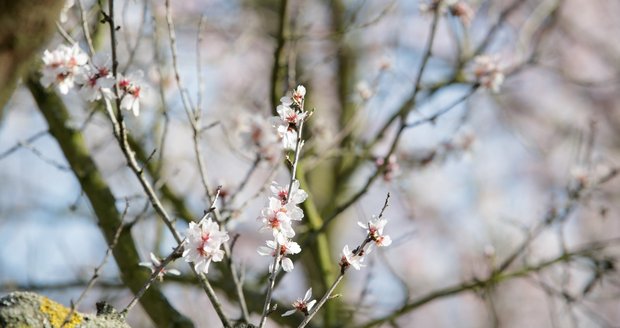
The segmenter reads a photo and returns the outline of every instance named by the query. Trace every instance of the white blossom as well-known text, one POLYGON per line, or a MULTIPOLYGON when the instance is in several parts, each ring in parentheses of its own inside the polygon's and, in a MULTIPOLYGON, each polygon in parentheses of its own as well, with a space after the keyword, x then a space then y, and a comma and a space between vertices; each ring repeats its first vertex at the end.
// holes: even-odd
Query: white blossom
MULTIPOLYGON (((153 273, 158 270, 161 266, 161 260, 156 256, 152 253, 150 253, 150 262, 140 262, 139 265, 150 269, 151 273, 153 273)), ((163 280, 164 275, 169 275, 178 276, 181 274, 179 270, 173 269, 169 269, 163 268, 160 272, 158 276, 158 280, 163 280)))
MULTIPOLYGON (((294 267, 293 263, 286 255, 292 255, 297 254, 301 252, 301 248, 297 243, 287 239, 277 243, 273 240, 267 240, 266 243, 267 246, 263 246, 259 247, 257 251, 259 255, 265 256, 269 256, 273 257, 277 255, 281 256, 282 269, 287 272, 292 271, 294 267), (279 248, 279 254, 276 253, 276 246, 280 247, 279 248)), ((273 263, 270 263, 269 272, 273 272, 273 263)), ((279 269, 276 265, 276 271, 279 269)))
POLYGON ((280 119, 290 125, 297 127, 301 121, 305 119, 306 113, 304 112, 300 113, 296 110, 290 106, 285 105, 281 104, 276 109, 280 119))
POLYGON ((119 73, 118 84, 121 95, 120 94, 121 100, 120 105, 121 109, 129 110, 137 117, 140 111, 140 100, 143 96, 143 90, 141 84, 139 80, 142 73, 135 73, 125 77, 119 73))
POLYGON ((294 101, 293 100, 292 98, 288 96, 285 96, 280 98, 280 102, 282 106, 289 107, 293 106, 294 101))
POLYGON ((297 105, 301 106, 305 97, 306 93, 306 90, 304 86, 302 85, 298 85, 296 89, 294 90, 292 95, 292 99, 297 105))
POLYGON ((486 88, 494 92, 498 92, 505 78, 503 71, 499 65, 499 57, 496 55, 492 56, 486 55, 479 55, 474 58, 474 67, 473 71, 477 81, 481 85, 486 88))
POLYGON ((86 66, 83 74, 79 76, 78 82, 82 85, 80 92, 84 99, 88 101, 95 101, 101 99, 102 97, 113 98, 112 88, 114 87, 115 81, 111 71, 111 60, 109 55, 102 53, 98 53, 91 58, 91 66, 86 66))
POLYGON ((294 309, 288 311, 281 315, 284 316, 289 316, 293 314, 298 311, 303 313, 304 315, 308 315, 311 310, 314 306, 316 302, 316 300, 309 300, 312 296, 312 288, 311 288, 306 291, 306 292, 303 298, 304 299, 297 299, 294 303, 293 301, 292 305, 294 309))
POLYGON ((293 204, 282 205, 281 200, 271 197, 269 199, 269 206, 265 208, 261 211, 261 218, 263 225, 260 231, 271 230, 275 238, 279 236, 287 238, 292 238, 295 234, 290 221, 294 219, 300 220, 303 216, 303 212, 293 204))
POLYGON ((304 120, 306 116, 306 112, 300 113, 293 108, 283 103, 276 108, 278 114, 280 114, 272 119, 272 124, 275 128, 282 142, 283 148, 287 150, 294 150, 298 141, 297 136, 297 129, 302 120, 304 120))
POLYGON ((288 126, 280 125, 277 129, 279 135, 280 135, 282 142, 283 148, 286 150, 295 150, 298 139, 297 136, 297 132, 294 130, 289 128, 288 126))
POLYGON ((602 163, 598 163, 595 165, 586 166, 582 165, 576 165, 570 168, 569 172, 571 177, 580 187, 584 187, 596 182, 609 176, 614 170, 610 167, 602 163))
POLYGON ((41 83, 44 87, 48 87, 54 83, 61 94, 67 94, 74 85, 76 77, 81 75, 86 66, 85 66, 88 61, 88 57, 76 43, 71 47, 62 44, 52 51, 45 50, 42 58, 44 65, 42 69, 42 74, 41 83))
POLYGON ((305 96, 306 91, 304 87, 300 85, 293 93, 293 97, 283 97, 280 99, 281 103, 276 109, 278 116, 272 118, 272 125, 276 129, 285 150, 295 150, 298 139, 297 141, 297 129, 302 121, 307 117, 307 112, 302 111, 301 104, 305 96))
POLYGON ((346 270, 351 265, 354 269, 359 270, 364 266, 362 263, 364 259, 364 257, 363 256, 354 254, 353 252, 349 250, 349 246, 345 245, 343 249, 342 256, 339 264, 341 268, 341 270, 346 270))
POLYGON ((307 193, 303 190, 299 188, 299 180, 294 180, 292 184, 291 191, 291 197, 288 196, 289 189, 289 185, 284 186, 280 186, 277 182, 273 181, 270 189, 274 196, 281 201, 282 204, 292 203, 293 204, 299 204, 305 201, 308 197, 307 193))
POLYGON ((376 245, 380 247, 389 246, 392 242, 390 236, 383 234, 384 227, 387 223, 387 220, 373 216, 366 224, 358 221, 358 225, 366 230, 369 237, 376 245))
POLYGON ((227 241, 229 237, 227 232, 219 230, 219 225, 209 218, 198 223, 190 222, 186 237, 186 245, 182 257, 188 262, 193 262, 196 270, 207 274, 209 265, 211 261, 218 262, 223 259, 224 253, 220 248, 222 243, 227 241))

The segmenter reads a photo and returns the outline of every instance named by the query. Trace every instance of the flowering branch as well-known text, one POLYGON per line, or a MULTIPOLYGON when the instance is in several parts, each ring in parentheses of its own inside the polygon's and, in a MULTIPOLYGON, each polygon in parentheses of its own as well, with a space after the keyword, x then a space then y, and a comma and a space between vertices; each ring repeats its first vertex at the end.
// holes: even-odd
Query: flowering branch
MULTIPOLYGON (((49 127, 49 132, 58 142, 72 170, 75 174, 98 219, 98 223, 109 245, 113 242, 116 231, 122 221, 121 217, 116 208, 114 196, 90 155, 83 136, 81 132, 71 128, 69 124, 69 113, 61 98, 53 92, 45 90, 44 86, 38 82, 40 77, 32 75, 25 81, 49 127)), ((143 284, 144 274, 135 271, 139 260, 135 244, 130 234, 120 234, 117 247, 113 249, 113 254, 121 272, 124 283, 133 291, 137 292, 143 284)), ((188 324, 190 322, 172 307, 160 291, 144 295, 143 302, 144 308, 154 321, 173 322, 188 324)))
POLYGON ((285 97, 281 99, 282 103, 277 109, 279 116, 274 118, 274 125, 281 137, 285 149, 294 149, 294 158, 292 162, 291 178, 287 187, 283 188, 274 182, 271 189, 277 198, 269 198, 269 207, 263 210, 263 221, 265 225, 263 229, 271 229, 274 236, 274 241, 267 241, 267 247, 262 247, 257 251, 262 255, 272 255, 274 258, 270 267, 269 283, 267 289, 261 319, 258 326, 260 328, 264 327, 267 317, 271 311, 272 294, 280 267, 287 272, 293 269, 292 261, 284 255, 300 253, 301 249, 298 244, 289 240, 295 235, 290 220, 301 220, 304 212, 296 206, 307 198, 307 194, 299 188, 299 183, 296 179, 297 167, 304 142, 302 137, 304 122, 310 115, 304 110, 305 88, 300 85, 295 89, 291 98, 285 97))
POLYGON ((135 294, 133 298, 121 313, 126 314, 138 301, 151 285, 155 279, 161 276, 166 266, 171 262, 181 257, 184 243, 180 243, 163 261, 161 261, 159 265, 155 267, 149 278, 142 288, 135 294))
POLYGON ((337 286, 342 280, 347 270, 352 267, 359 271, 364 266, 362 263, 366 254, 371 251, 371 247, 365 247, 373 243, 380 247, 391 245, 391 238, 387 235, 382 234, 387 220, 382 218, 385 210, 388 205, 390 195, 388 192, 383 206, 379 214, 376 218, 372 218, 367 224, 358 223, 362 228, 367 229, 367 234, 363 242, 351 252, 348 245, 344 245, 343 254, 339 263, 340 267, 340 273, 325 294, 311 312, 307 313, 305 318, 297 328, 302 328, 306 326, 318 312, 331 296, 337 286))
POLYGON ((336 279, 324 295, 319 301, 312 311, 307 314, 304 319, 299 325, 298 328, 302 328, 306 326, 313 318, 317 314, 319 309, 325 304, 338 285, 344 277, 345 271, 341 271, 339 275, 338 275, 336 279))
MULTIPOLYGON (((199 172, 207 200, 214 205, 217 198, 213 196, 210 189, 207 175, 206 166, 200 145, 200 138, 202 130, 201 123, 201 112, 199 107, 201 102, 201 92, 199 89, 199 97, 197 107, 193 107, 187 91, 184 87, 179 73, 175 29, 169 0, 165 0, 166 18, 170 41, 170 49, 172 54, 173 66, 175 77, 184 108, 193 133, 193 146, 199 172)), ((224 241, 224 253, 230 260, 226 262, 233 277, 237 293, 243 321, 247 322, 249 319, 249 314, 243 293, 243 288, 238 274, 231 257, 230 246, 224 241)), ((217 222, 222 223, 218 210, 215 208, 214 217, 217 222)), ((200 47, 200 30, 199 32, 197 47, 200 47)), ((201 73, 199 69, 198 76, 200 77, 201 73)), ((200 58, 198 55, 198 62, 200 58)))
MULTIPOLYGON (((115 33, 117 28, 114 22, 114 0, 109 0, 108 13, 101 10, 105 22, 109 23, 110 27, 112 58, 112 65, 111 74, 105 64, 98 65, 93 59, 95 71, 89 78, 87 85, 92 87, 92 94, 89 100, 96 100, 103 98, 107 114, 113 126, 113 131, 128 165, 138 179, 155 210, 160 216, 179 245, 183 243, 181 236, 174 226, 172 218, 168 214, 150 183, 146 180, 143 170, 136 161, 135 154, 129 144, 121 110, 122 106, 133 110, 136 116, 139 110, 137 98, 139 94, 140 88, 117 75, 118 62, 116 52, 116 38, 115 33), (100 83, 104 79, 110 77, 115 80, 113 84, 113 96, 115 100, 117 112, 115 114, 107 92, 109 86, 100 83), (123 91, 122 100, 119 91, 119 86, 123 91), (127 107, 125 100, 131 101, 127 107)), ((225 327, 230 327, 230 322, 224 314, 220 303, 213 289, 204 274, 198 272, 195 266, 191 265, 192 270, 197 277, 225 327)), ((51 78, 57 70, 57 66, 50 65, 51 69, 51 78)), ((73 69, 72 74, 76 74, 74 66, 66 66, 73 69)), ((48 61, 55 60, 51 53, 48 61)))

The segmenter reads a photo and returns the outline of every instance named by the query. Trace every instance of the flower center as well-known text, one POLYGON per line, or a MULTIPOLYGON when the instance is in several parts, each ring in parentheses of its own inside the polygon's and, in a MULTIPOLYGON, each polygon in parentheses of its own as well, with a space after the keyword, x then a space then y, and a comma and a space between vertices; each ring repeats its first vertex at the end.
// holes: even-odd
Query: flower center
POLYGON ((269 218, 269 225, 274 229, 278 229, 280 226, 280 222, 277 218, 276 216, 269 218))
POLYGON ((286 245, 281 245, 280 248, 280 255, 285 255, 287 251, 287 249, 286 245))
POLYGON ((278 193, 278 197, 281 201, 283 205, 286 204, 288 197, 288 193, 287 191, 282 189, 278 193))

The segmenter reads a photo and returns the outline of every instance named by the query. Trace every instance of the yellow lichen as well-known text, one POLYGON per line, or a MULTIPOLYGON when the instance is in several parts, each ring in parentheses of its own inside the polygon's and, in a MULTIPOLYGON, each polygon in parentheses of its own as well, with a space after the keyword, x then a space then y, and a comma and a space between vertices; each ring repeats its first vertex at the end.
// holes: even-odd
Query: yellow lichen
MULTIPOLYGON (((52 327, 57 328, 61 327, 70 310, 62 305, 42 296, 40 303, 40 310, 49 320, 52 327)), ((82 316, 74 312, 64 327, 67 328, 72 328, 81 323, 83 319, 82 316)))

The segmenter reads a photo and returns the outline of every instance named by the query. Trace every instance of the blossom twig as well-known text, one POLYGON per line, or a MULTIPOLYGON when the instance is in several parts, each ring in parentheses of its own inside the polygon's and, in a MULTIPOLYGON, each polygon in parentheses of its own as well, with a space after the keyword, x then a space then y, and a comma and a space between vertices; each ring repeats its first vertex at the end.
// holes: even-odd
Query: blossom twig
MULTIPOLYGON (((163 206, 152 185, 145 178, 143 169, 139 166, 136 160, 135 155, 129 144, 120 106, 120 99, 116 97, 117 114, 114 113, 110 100, 104 97, 105 108, 113 126, 113 131, 128 165, 137 177, 155 210, 160 216, 174 237, 178 244, 182 244, 183 240, 173 223, 173 221, 163 206)), ((191 269, 197 277, 225 327, 230 327, 231 325, 229 320, 224 313, 222 306, 208 280, 205 276, 197 271, 190 262, 191 269)), ((116 54, 116 39, 115 35, 116 27, 114 23, 114 8, 113 4, 114 0, 109 0, 109 13, 101 12, 104 16, 104 21, 108 22, 110 26, 112 55, 113 61, 112 70, 114 78, 117 78, 117 68, 118 64, 116 54)), ((118 95, 118 84, 115 82, 115 95, 118 95)))
MULTIPOLYGON (((382 218, 385 211, 389 203, 390 194, 388 193, 378 216, 370 220, 367 225, 367 234, 362 243, 351 252, 346 244, 343 250, 343 255, 340 261, 340 273, 318 303, 311 312, 307 314, 303 321, 299 324, 298 328, 302 328, 306 326, 331 296, 334 291, 343 278, 347 270, 351 267, 353 267, 358 270, 364 265, 361 264, 367 251, 366 246, 372 243, 375 243, 379 246, 387 246, 391 243, 391 239, 387 236, 382 235, 383 227, 387 221, 382 218), (387 241, 384 243, 381 241, 387 241)), ((369 245, 368 251, 370 251, 370 247, 369 245)))
POLYGON ((134 297, 121 313, 126 314, 138 301, 151 285, 155 279, 157 279, 168 264, 181 256, 184 243, 180 243, 165 259, 161 261, 160 265, 154 269, 149 278, 139 292, 134 295, 134 297))
POLYGON ((444 108, 429 116, 420 119, 410 123, 406 123, 406 128, 411 128, 428 123, 435 123, 439 117, 445 114, 450 111, 458 105, 466 100, 473 95, 480 85, 476 83, 472 85, 467 93, 466 93, 444 108))
POLYGON ((317 313, 320 308, 324 305, 344 277, 345 271, 341 271, 341 272, 333 283, 325 294, 319 301, 313 309, 304 319, 297 328, 302 328, 306 326, 313 318, 317 313))
POLYGON ((96 53, 95 52, 90 32, 88 25, 88 22, 86 18, 86 11, 83 5, 82 0, 77 0, 77 3, 80 14, 80 18, 83 32, 89 52, 89 55, 92 56, 96 53))
MULTIPOLYGON (((274 259, 272 265, 272 269, 269 278, 269 282, 262 314, 258 327, 261 328, 265 325, 267 317, 271 310, 271 302, 273 290, 275 286, 275 282, 280 268, 280 262, 283 256, 280 251, 280 243, 277 237, 274 237, 275 244, 274 251, 275 249, 274 259)), ((304 142, 302 138, 302 134, 304 122, 307 117, 305 117, 299 121, 297 128, 297 140, 294 152, 294 159, 292 163, 291 177, 289 183, 286 199, 286 203, 291 203, 293 186, 296 179, 296 173, 300 155, 304 142)), ((304 112, 304 103, 303 99, 299 105, 302 113, 304 112)))

